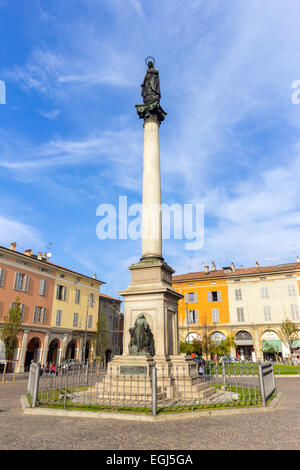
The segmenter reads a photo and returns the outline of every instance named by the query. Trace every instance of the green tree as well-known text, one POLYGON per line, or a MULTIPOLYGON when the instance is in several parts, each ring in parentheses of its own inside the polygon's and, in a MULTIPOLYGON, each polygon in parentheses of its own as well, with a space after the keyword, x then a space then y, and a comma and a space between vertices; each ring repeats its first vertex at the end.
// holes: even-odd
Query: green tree
POLYGON ((190 354, 194 353, 200 355, 202 354, 202 344, 200 340, 195 339, 190 343, 184 341, 180 341, 179 346, 180 353, 190 354))
POLYGON ((295 323, 288 319, 287 319, 282 322, 280 330, 282 337, 283 341, 288 344, 290 351, 289 358, 291 358, 292 349, 294 340, 296 340, 298 336, 298 331, 297 327, 295 323))
POLYGON ((262 351, 265 353, 274 354, 276 358, 276 362, 279 362, 279 360, 280 346, 276 344, 276 345, 270 343, 266 341, 264 343, 263 341, 262 351))
POLYGON ((231 348, 236 346, 234 335, 228 335, 227 337, 220 342, 215 342, 214 349, 214 353, 213 353, 216 357, 218 362, 221 357, 230 355, 231 348))
POLYGON ((20 306, 20 300, 18 296, 12 307, 4 318, 4 325, 2 331, 1 337, 5 344, 6 350, 6 360, 13 360, 16 348, 17 348, 17 341, 16 337, 21 330, 22 322, 22 314, 20 306))

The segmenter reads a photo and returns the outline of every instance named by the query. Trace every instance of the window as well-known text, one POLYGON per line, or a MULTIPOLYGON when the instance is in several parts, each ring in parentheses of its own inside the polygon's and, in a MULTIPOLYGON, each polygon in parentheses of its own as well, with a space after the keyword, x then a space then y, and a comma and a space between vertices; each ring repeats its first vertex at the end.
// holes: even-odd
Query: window
POLYGON ((221 301, 221 292, 219 291, 209 291, 208 294, 208 301, 211 302, 217 302, 221 301))
POLYGON ((292 304, 294 305, 290 305, 291 312, 293 321, 299 321, 300 317, 299 316, 299 312, 297 304, 292 304))
POLYGON ((78 325, 78 313, 74 313, 73 322, 73 327, 77 327, 78 325))
POLYGON ((270 306, 264 306, 264 317, 265 321, 271 321, 271 315, 270 306))
POLYGON ((46 286, 46 280, 42 280, 44 279, 40 280, 40 286, 39 295, 41 296, 45 296, 46 286))
POLYGON ((34 314, 33 321, 35 323, 41 323, 42 313, 42 307, 38 306, 35 306, 34 310, 34 314))
POLYGON ((0 270, 0 287, 3 287, 4 283, 5 270, 6 269, 2 268, 0 270))
POLYGON ((20 320, 23 321, 24 319, 25 308, 25 304, 21 304, 16 302, 12 302, 11 305, 11 309, 16 308, 14 307, 18 304, 20 308, 21 314, 20 320))
POLYGON ((61 324, 62 310, 57 310, 56 317, 56 326, 60 326, 61 324))
POLYGON ((220 321, 219 318, 219 309, 217 308, 213 309, 212 310, 212 322, 214 323, 218 323, 220 321))
POLYGON ((186 323, 193 324, 199 323, 198 322, 198 310, 189 310, 188 313, 188 318, 186 322, 186 323))
POLYGON ((237 321, 240 322, 244 322, 244 311, 243 307, 238 307, 237 310, 237 321))
POLYGON ((288 295, 291 296, 295 296, 296 294, 295 286, 293 285, 288 285, 288 295))
POLYGON ((66 299, 67 287, 62 285, 57 285, 57 288, 56 299, 60 300, 64 300, 65 301, 66 299))
POLYGON ((80 302, 80 290, 78 289, 76 289, 75 296, 75 303, 79 304, 80 302))
POLYGON ((90 293, 90 307, 93 307, 95 302, 94 301, 94 294, 92 293, 90 293))
POLYGON ((33 323, 46 323, 46 317, 47 309, 40 306, 35 306, 34 311, 33 323))
POLYGON ((262 287, 261 290, 261 294, 262 298, 267 298, 269 297, 268 292, 268 288, 266 287, 262 287))
POLYGON ((14 285, 14 289, 17 290, 21 291, 28 292, 29 282, 29 276, 21 273, 16 272, 15 275, 14 285))
POLYGON ((242 300, 242 290, 240 289, 236 289, 235 292, 235 299, 238 300, 242 300))
POLYGON ((185 303, 196 303, 198 301, 197 298, 197 293, 191 292, 193 293, 186 293, 185 296, 185 303))
POLYGON ((88 328, 92 328, 92 323, 93 317, 94 316, 90 315, 88 317, 88 328))

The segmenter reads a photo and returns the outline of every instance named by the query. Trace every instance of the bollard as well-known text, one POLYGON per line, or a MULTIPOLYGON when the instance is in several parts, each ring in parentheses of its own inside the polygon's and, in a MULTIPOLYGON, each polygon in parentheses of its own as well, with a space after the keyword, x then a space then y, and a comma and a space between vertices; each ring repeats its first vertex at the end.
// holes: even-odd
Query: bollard
POLYGON ((157 374, 156 365, 154 361, 152 369, 152 415, 155 416, 157 415, 157 374))

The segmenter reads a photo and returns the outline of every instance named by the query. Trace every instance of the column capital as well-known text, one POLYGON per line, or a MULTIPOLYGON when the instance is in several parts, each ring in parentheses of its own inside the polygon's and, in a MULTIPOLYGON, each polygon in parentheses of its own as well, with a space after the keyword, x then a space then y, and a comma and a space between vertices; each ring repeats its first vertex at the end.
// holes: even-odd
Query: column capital
POLYGON ((150 121, 158 123, 158 126, 164 120, 167 114, 161 107, 159 101, 156 101, 152 103, 147 105, 143 104, 144 105, 135 105, 137 112, 138 115, 140 119, 144 119, 144 123, 150 121))

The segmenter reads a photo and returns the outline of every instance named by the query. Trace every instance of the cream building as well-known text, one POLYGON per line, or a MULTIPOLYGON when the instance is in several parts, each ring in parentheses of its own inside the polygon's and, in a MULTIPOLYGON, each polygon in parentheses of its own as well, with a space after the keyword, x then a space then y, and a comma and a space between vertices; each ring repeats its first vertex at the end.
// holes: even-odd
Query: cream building
MULTIPOLYGON (((220 313, 216 322, 212 316, 208 326, 212 335, 231 335, 235 336, 236 349, 231 351, 231 355, 244 359, 261 360, 265 357, 264 351, 266 344, 273 345, 284 359, 291 352, 281 336, 281 324, 286 319, 290 319, 297 325, 300 332, 300 299, 299 294, 300 272, 300 261, 297 257, 297 262, 273 266, 260 267, 258 263, 252 268, 242 268, 237 269, 233 263, 228 267, 217 270, 213 262, 211 271, 207 265, 204 272, 190 273, 173 277, 173 286, 181 293, 194 291, 198 285, 205 291, 205 295, 201 297, 199 290, 196 302, 191 305, 184 300, 182 307, 182 315, 179 315, 179 323, 182 340, 186 339, 187 334, 202 336, 204 328, 201 322, 201 312, 209 311, 206 294, 215 287, 217 293, 220 285, 226 284, 227 288, 216 300, 214 305, 220 313), (196 323, 186 324, 186 311, 192 307, 198 314, 196 323)), ((300 347, 300 340, 294 342, 295 348, 300 347)))

